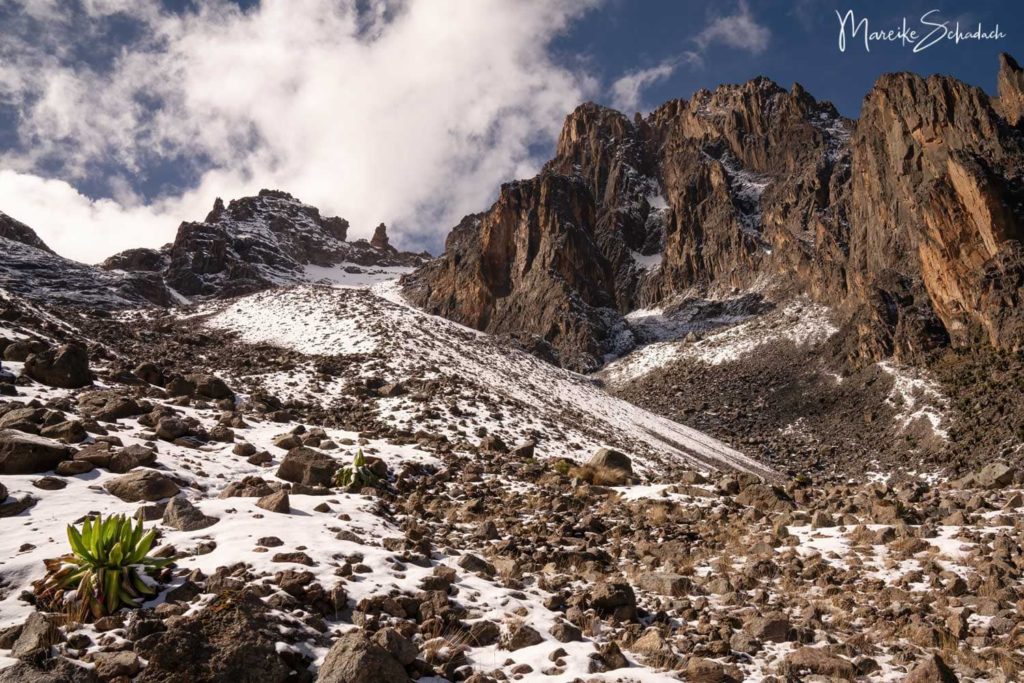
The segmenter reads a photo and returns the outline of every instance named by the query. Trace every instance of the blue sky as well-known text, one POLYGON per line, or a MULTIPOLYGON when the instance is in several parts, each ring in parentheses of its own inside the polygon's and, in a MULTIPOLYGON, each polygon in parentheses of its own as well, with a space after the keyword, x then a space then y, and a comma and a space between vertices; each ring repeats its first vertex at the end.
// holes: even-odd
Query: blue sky
MULTIPOLYGON (((679 66, 671 76, 652 85, 645 93, 646 103, 660 103, 671 98, 688 97, 698 88, 745 81, 762 74, 787 87, 798 81, 816 98, 831 100, 844 116, 857 117, 862 99, 881 73, 898 71, 949 74, 994 93, 999 52, 1017 53, 1024 44, 1024 2, 953 2, 937 0, 890 2, 833 2, 826 0, 750 0, 747 4, 752 18, 771 33, 764 50, 747 50, 720 43, 707 47, 701 64, 679 66), (909 27, 919 29, 921 16, 934 9, 940 10, 929 21, 961 22, 962 30, 974 30, 980 20, 986 32, 997 25, 1008 36, 1001 40, 965 41, 955 45, 944 42, 916 53, 900 45, 873 43, 870 52, 863 50, 863 43, 848 44, 845 52, 838 51, 838 11, 869 19, 871 31, 899 27, 906 16, 909 27)), ((698 49, 693 37, 729 4, 688 0, 615 0, 582 17, 554 46, 568 59, 583 59, 609 82, 626 70, 652 67, 698 49)), ((610 104, 610 96, 599 98, 610 104)))
POLYGON ((747 0, 280 0, 0 0, 0 209, 33 226, 59 253, 90 262, 131 246, 158 246, 172 239, 179 221, 204 217, 216 196, 230 199, 270 187, 287 190, 328 213, 349 218, 354 236, 369 236, 377 222, 387 222, 397 245, 437 252, 449 228, 465 214, 487 208, 502 182, 532 175, 550 155, 564 118, 578 103, 591 99, 632 113, 707 88, 764 75, 787 87, 796 81, 852 118, 879 74, 899 70, 950 74, 994 93, 999 51, 1014 52, 1024 34, 1024 5, 1018 3, 930 1, 858 2, 747 0), (868 21, 870 31, 897 29, 904 19, 923 35, 922 14, 968 31, 1001 29, 1005 39, 944 41, 916 54, 908 46, 873 41, 869 52, 856 37, 840 52, 837 10, 868 21))

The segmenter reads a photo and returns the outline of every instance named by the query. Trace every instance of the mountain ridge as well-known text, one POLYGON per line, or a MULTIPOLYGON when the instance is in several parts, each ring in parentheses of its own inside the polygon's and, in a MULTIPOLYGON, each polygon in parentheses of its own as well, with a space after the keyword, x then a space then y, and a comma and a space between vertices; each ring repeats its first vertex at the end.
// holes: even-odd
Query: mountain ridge
POLYGON ((452 232, 444 255, 404 279, 407 296, 426 310, 495 333, 512 335, 574 369, 594 370, 629 342, 623 315, 634 309, 667 303, 690 290, 711 294, 773 280, 772 289, 802 292, 834 308, 841 317, 848 357, 875 360, 889 356, 914 361, 933 348, 985 338, 997 348, 1017 348, 1024 338, 1018 323, 1022 266, 1017 247, 1020 241, 1022 144, 1019 132, 1002 114, 1020 97, 1020 69, 1008 55, 1000 62, 1000 99, 946 76, 882 75, 865 99, 859 120, 844 119, 829 102, 818 102, 797 83, 788 91, 766 78, 696 92, 689 100, 673 100, 636 119, 589 102, 568 115, 553 157, 534 179, 506 185, 490 210, 474 215, 475 231, 464 221, 452 232), (960 231, 956 216, 974 214, 981 223, 960 231), (567 264, 554 255, 563 243, 575 245, 567 264), (981 262, 989 269, 980 278, 972 265, 981 262), (578 179, 579 185, 555 180, 554 176, 578 179), (984 222, 997 226, 989 235, 984 222))
POLYGON ((230 201, 226 206, 219 197, 203 222, 182 222, 173 241, 160 249, 134 248, 115 254, 95 266, 79 263, 58 255, 28 226, 0 213, 0 240, 17 244, 15 257, 0 266, 0 280, 20 294, 72 306, 79 304, 109 308, 155 305, 164 307, 196 300, 237 296, 272 287, 334 277, 370 277, 395 269, 411 268, 424 262, 429 255, 398 251, 388 243, 385 225, 378 226, 373 240, 347 241, 348 222, 341 218, 321 216, 318 210, 279 190, 262 190, 256 195, 230 201), (73 273, 74 287, 61 282, 61 273, 73 273), (89 292, 84 300, 79 293, 89 292))

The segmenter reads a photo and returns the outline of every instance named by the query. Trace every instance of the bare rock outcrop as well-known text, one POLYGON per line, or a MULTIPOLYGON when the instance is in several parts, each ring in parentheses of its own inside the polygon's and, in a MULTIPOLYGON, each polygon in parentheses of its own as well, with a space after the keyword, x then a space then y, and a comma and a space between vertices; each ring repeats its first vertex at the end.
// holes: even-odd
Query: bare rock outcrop
POLYGON ((985 340, 998 349, 1018 349, 1024 340, 1020 310, 1024 272, 1022 232, 1024 150, 1018 128, 1024 100, 1020 67, 1005 54, 1001 60, 999 100, 947 76, 883 75, 865 99, 860 120, 845 119, 827 102, 818 102, 797 83, 787 90, 764 78, 697 92, 690 100, 674 100, 635 120, 596 104, 584 104, 567 117, 553 158, 534 179, 507 184, 490 210, 464 219, 450 234, 444 255, 403 280, 408 298, 425 309, 482 330, 510 335, 567 367, 583 371, 601 364, 603 355, 629 349, 635 337, 622 315, 638 308, 665 305, 683 293, 711 296, 737 289, 769 289, 780 295, 803 293, 832 307, 842 325, 839 345, 850 358, 871 360, 893 356, 911 361, 933 347, 985 340))

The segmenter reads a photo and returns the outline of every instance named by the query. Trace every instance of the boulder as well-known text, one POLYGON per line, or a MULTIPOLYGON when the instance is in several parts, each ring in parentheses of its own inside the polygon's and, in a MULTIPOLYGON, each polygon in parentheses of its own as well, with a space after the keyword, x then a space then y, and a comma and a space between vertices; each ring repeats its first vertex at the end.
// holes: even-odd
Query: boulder
POLYGON ((30 355, 44 352, 49 348, 46 343, 38 340, 21 340, 10 343, 6 346, 3 352, 3 359, 12 362, 25 362, 30 355))
POLYGON ((156 501, 176 496, 180 490, 177 484, 164 474, 150 469, 145 469, 128 473, 106 483, 105 487, 108 492, 127 502, 156 501))
POLYGON ((789 497, 781 488, 768 484, 759 483, 746 486, 736 497, 736 502, 742 505, 752 507, 762 512, 786 512, 794 509, 793 501, 789 497))
POLYGON ((157 423, 155 429, 156 436, 161 439, 172 442, 181 437, 186 435, 191 431, 188 425, 182 418, 170 416, 159 419, 157 423))
POLYGON ((831 653, 827 647, 810 647, 804 646, 786 655, 782 667, 787 674, 794 676, 801 676, 809 674, 827 677, 834 680, 854 681, 855 677, 855 666, 849 661, 831 653))
POLYGON ((320 669, 318 679, 318 683, 407 683, 410 679, 400 661, 387 650, 369 639, 361 631, 353 630, 340 637, 330 649, 320 669))
POLYGON ((112 454, 109 461, 108 467, 111 472, 121 474, 126 473, 138 467, 150 467, 156 463, 156 452, 151 448, 144 446, 135 444, 121 449, 112 454))
POLYGON ((991 462, 974 475, 974 477, 980 487, 987 489, 995 489, 1007 487, 1014 481, 1014 470, 1005 463, 1001 462, 991 462))
POLYGON ((62 640, 62 635, 57 625, 51 617, 40 612, 31 612, 25 622, 20 633, 11 650, 11 657, 19 659, 44 658, 49 652, 51 647, 62 640))
POLYGON ((54 469, 57 464, 70 458, 73 451, 68 446, 53 440, 13 430, 0 430, 0 474, 26 474, 46 472, 54 469))
POLYGON ((195 386, 194 392, 197 396, 213 400, 234 398, 234 393, 223 380, 213 375, 207 374, 191 374, 186 376, 185 380, 195 386))
POLYGON ((296 447, 288 451, 277 471, 276 476, 283 480, 312 486, 330 486, 338 466, 337 462, 332 458, 320 452, 307 447, 296 447))
POLYGON ((606 447, 602 447, 596 451, 590 460, 589 465, 596 468, 598 467, 622 471, 628 474, 632 474, 633 472, 631 459, 626 455, 616 450, 606 447))
POLYGON ((62 388, 78 388, 92 384, 92 377, 89 367, 88 353, 85 348, 76 344, 67 344, 60 347, 31 355, 25 361, 24 372, 27 376, 45 385, 62 388))
POLYGON ((99 683, 99 679, 93 670, 77 665, 65 658, 61 657, 39 662, 22 661, 0 670, 0 683, 99 683))
POLYGON ((162 520, 164 524, 180 531, 194 531, 210 527, 218 522, 219 518, 206 515, 183 496, 175 496, 168 503, 164 511, 162 520))
POLYGON ((280 635, 267 616, 267 607, 252 593, 244 591, 240 594, 218 596, 210 607, 190 616, 167 621, 167 630, 136 641, 134 650, 147 661, 147 666, 135 679, 135 683, 171 683, 177 681, 214 681, 238 683, 284 683, 291 680, 307 680, 298 675, 276 651, 275 644, 280 635))
POLYGON ((641 589, 649 592, 671 597, 682 597, 688 595, 692 590, 693 584, 690 578, 682 575, 665 572, 647 572, 637 576, 635 580, 636 585, 641 589))
POLYGON ((939 655, 930 655, 918 663, 903 680, 903 683, 959 683, 959 679, 939 655))
POLYGON ((256 503, 257 507, 276 513, 286 514, 290 512, 290 503, 288 493, 284 489, 260 498, 256 503))

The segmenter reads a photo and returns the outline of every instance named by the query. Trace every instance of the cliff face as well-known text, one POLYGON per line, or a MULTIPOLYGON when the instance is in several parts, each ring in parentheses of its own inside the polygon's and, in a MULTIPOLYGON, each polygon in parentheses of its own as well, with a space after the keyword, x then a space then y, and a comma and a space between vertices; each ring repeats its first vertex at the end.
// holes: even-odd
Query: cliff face
MULTIPOLYGON (((899 74, 883 77, 867 97, 852 145, 851 224, 849 279, 851 288, 862 301, 913 291, 913 305, 924 317, 933 314, 954 343, 966 343, 980 331, 995 347, 1015 347, 1024 339, 1018 326, 1021 276, 1021 172, 1024 168, 1021 140, 984 92, 949 78, 899 74)), ((913 343, 912 337, 894 343, 913 343)))
POLYGON ((412 301, 432 311, 486 331, 545 342, 559 363, 586 371, 631 342, 621 315, 635 309, 666 303, 681 294, 714 294, 734 288, 802 292, 835 308, 844 322, 848 354, 871 359, 892 355, 910 357, 939 344, 968 342, 980 336, 999 347, 1016 348, 1024 339, 1020 321, 1021 274, 1022 144, 1019 130, 1022 96, 1020 69, 1008 55, 1001 60, 999 100, 948 77, 883 76, 865 100, 859 121, 844 120, 828 102, 818 102, 797 84, 787 91, 764 78, 696 93, 690 100, 674 100, 636 121, 594 104, 584 104, 567 118, 553 158, 536 179, 506 186, 492 209, 463 221, 452 233, 445 254, 403 281, 412 301))
POLYGON ((478 329, 512 333, 531 349, 572 366, 583 366, 602 352, 602 345, 613 333, 609 319, 615 303, 615 280, 610 263, 599 248, 595 231, 595 200, 582 179, 545 172, 533 179, 505 185, 490 211, 466 217, 447 238, 445 257, 429 262, 407 285, 407 291, 424 309, 478 329))

